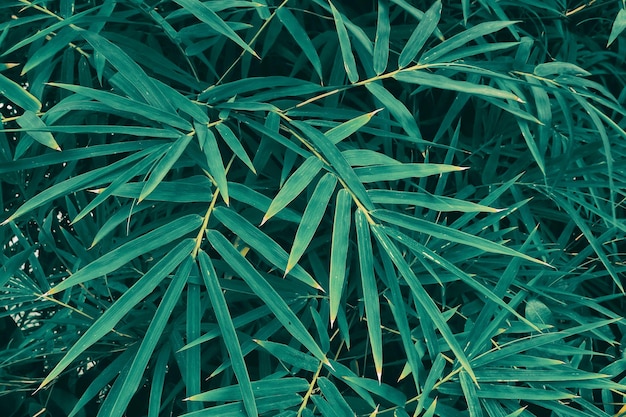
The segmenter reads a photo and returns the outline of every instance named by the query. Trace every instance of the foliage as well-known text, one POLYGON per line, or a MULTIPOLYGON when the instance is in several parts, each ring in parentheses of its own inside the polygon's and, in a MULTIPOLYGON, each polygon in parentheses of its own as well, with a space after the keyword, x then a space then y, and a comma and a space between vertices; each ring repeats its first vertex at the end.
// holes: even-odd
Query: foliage
POLYGON ((2 179, 2 303, 1 400, 7 416, 301 416, 379 415, 384 416, 609 416, 618 413, 625 388, 626 359, 622 358, 626 156, 624 4, 613 1, 430 1, 380 0, 373 2, 314 0, 205 1, 193 0, 7 1, 0 4, 0 89, 3 93, 0 168, 2 179))

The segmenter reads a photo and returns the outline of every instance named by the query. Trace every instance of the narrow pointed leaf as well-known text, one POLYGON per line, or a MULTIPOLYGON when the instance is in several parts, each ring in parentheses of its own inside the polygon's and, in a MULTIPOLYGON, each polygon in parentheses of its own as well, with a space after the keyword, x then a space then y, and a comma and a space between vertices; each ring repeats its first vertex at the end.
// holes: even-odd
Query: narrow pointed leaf
POLYGON ((197 230, 202 225, 202 217, 194 214, 190 214, 179 218, 156 229, 126 243, 97 259, 67 278, 49 291, 48 294, 58 293, 78 284, 100 277, 116 270, 127 264, 131 260, 139 256, 157 248, 166 245, 190 232, 197 230))
POLYGON ((241 277, 258 297, 266 304, 288 332, 301 343, 317 358, 327 365, 328 360, 313 338, 308 332, 300 320, 289 307, 283 299, 237 249, 220 233, 214 230, 208 230, 207 235, 208 239, 211 244, 224 259, 241 277))
POLYGON ((17 122, 22 128, 26 129, 30 136, 40 143, 54 150, 61 151, 61 149, 50 132, 32 129, 45 129, 46 127, 45 123, 33 112, 29 110, 26 110, 23 115, 17 118, 17 122))
POLYGON ((0 75, 0 95, 5 97, 16 105, 27 111, 38 112, 41 110, 42 106, 41 102, 34 96, 21 86, 14 81, 1 74, 0 75))
POLYGON ((276 11, 276 15, 294 39, 312 65, 319 78, 322 79, 322 65, 318 54, 306 30, 305 30, 297 19, 287 7, 279 7, 276 11))
MULTIPOLYGON (((123 375, 123 379, 118 379, 114 384, 121 384, 120 395, 106 397, 105 402, 112 403, 110 407, 110 416, 123 416, 132 398, 142 382, 144 378, 144 374, 147 368, 156 346, 162 336, 171 314, 174 308, 179 301, 181 293, 185 286, 192 266, 193 261, 188 253, 187 257, 180 266, 176 275, 172 280, 166 291, 163 295, 160 303, 141 341, 141 344, 135 356, 130 362, 129 371, 123 375)), ((108 406, 103 404, 103 408, 108 406)))
POLYGON ((371 379, 366 378, 344 377, 344 379, 353 383, 372 393, 373 393, 398 406, 404 406, 407 401, 406 395, 399 390, 388 385, 371 379))
POLYGON ((226 172, 221 154, 214 134, 205 124, 195 123, 194 125, 198 139, 201 144, 206 158, 209 171, 215 182, 224 201, 228 206, 229 202, 229 197, 226 172))
MULTIPOLYGON (((283 378, 269 378, 257 381, 251 383, 252 390, 256 398, 269 397, 273 396, 279 393, 283 394, 288 393, 306 392, 310 385, 305 378, 288 377, 283 378)), ((190 401, 219 402, 224 401, 234 401, 242 399, 240 387, 237 385, 233 386, 221 387, 196 395, 186 399, 190 401)))
POLYGON ((233 371, 238 381, 245 408, 249 416, 253 417, 258 415, 258 412, 250 379, 247 368, 241 349, 240 343, 225 299, 213 265, 208 255, 203 250, 199 254, 199 260, 203 279, 222 335, 222 339, 226 346, 232 365, 233 371))
POLYGON ((374 115, 381 110, 377 110, 372 112, 364 114, 355 118, 345 122, 331 129, 324 133, 324 134, 334 145, 345 139, 351 135, 356 132, 362 127, 368 123, 374 115))
POLYGON ((428 39, 433 33, 437 27, 441 16, 442 5, 440 0, 437 0, 426 12, 420 22, 415 29, 400 54, 398 61, 398 65, 400 68, 404 68, 414 60, 417 55, 422 49, 428 39))
POLYGON ((299 168, 292 174, 272 201, 263 218, 262 224, 264 223, 284 208, 304 190, 310 183, 321 169, 324 164, 317 157, 311 156, 303 162, 299 168))
POLYGON ((357 71, 355 58, 354 57, 351 44, 347 30, 341 14, 333 5, 329 0, 329 2, 335 23, 345 70, 349 80, 351 83, 355 83, 359 80, 359 75, 357 71))
POLYGON ((331 328, 334 323, 341 304, 341 300, 346 280, 347 257, 348 253, 351 221, 351 206, 352 200, 348 190, 342 189, 337 193, 333 226, 330 264, 329 283, 330 320, 331 328))
POLYGON ((383 204, 390 204, 413 205, 430 209, 430 210, 443 212, 454 211, 471 213, 478 212, 484 212, 493 213, 501 211, 501 210, 460 199, 435 195, 424 192, 409 192, 389 190, 368 190, 368 194, 374 203, 383 204))
POLYGON ((69 349, 65 355, 57 364, 40 385, 39 389, 45 387, 64 371, 78 356, 112 330, 122 318, 157 287, 162 280, 182 262, 191 252, 196 243, 191 238, 181 242, 158 262, 129 289, 90 326, 76 343, 69 349))
POLYGON ((190 142, 193 136, 189 135, 184 135, 174 142, 166 152, 163 157, 152 171, 151 170, 150 176, 144 185, 139 196, 138 202, 143 201, 161 182, 181 156, 190 142))
POLYGON ((314 191, 305 210, 300 224, 297 230, 287 264, 286 273, 296 265, 311 241, 319 225, 324 214, 329 201, 333 194, 337 183, 336 177, 332 173, 327 173, 321 178, 314 191))
POLYGON ((257 58, 258 56, 255 51, 223 20, 206 4, 201 2, 198 0, 173 0, 201 21, 205 23, 218 33, 230 39, 237 44, 243 49, 257 58))
POLYGON ((376 372, 379 384, 382 378, 383 360, 383 352, 380 309, 379 297, 374 272, 374 257, 369 225, 365 216, 361 209, 357 209, 355 216, 355 220, 361 277, 368 331, 376 372))
POLYGON ((379 75, 385 72, 388 63, 389 51, 390 33, 389 0, 378 0, 378 6, 376 32, 373 57, 373 68, 376 74, 379 75))
POLYGON ((421 163, 415 164, 408 163, 404 164, 382 165, 356 168, 354 170, 361 182, 366 183, 382 181, 393 181, 408 178, 417 178, 434 175, 438 175, 449 172, 461 171, 468 168, 450 165, 421 163))
POLYGON ((626 8, 622 8, 618 13, 616 18, 613 23, 610 35, 608 40, 607 47, 608 48, 626 28, 626 8))
POLYGON ((228 126, 222 123, 218 123, 215 127, 224 141, 228 146, 240 160, 246 164, 252 172, 256 174, 256 171, 251 161, 238 138, 236 136, 228 126))
POLYGON ((332 404, 336 408, 339 415, 344 416, 352 416, 356 414, 351 408, 341 393, 337 388, 335 384, 326 378, 322 377, 317 380, 317 383, 321 391, 331 405, 332 404))
POLYGON ((388 223, 432 236, 438 238, 470 246, 480 249, 486 252, 496 253, 520 258, 546 266, 550 266, 544 262, 521 253, 498 243, 493 242, 481 237, 472 235, 463 231, 406 215, 386 210, 375 210, 371 214, 375 217, 388 223))
MULTIPOLYGON (((213 214, 222 224, 228 228, 247 244, 253 250, 257 252, 273 265, 284 271, 287 269, 287 264, 289 255, 282 247, 271 238, 249 222, 249 221, 235 211, 222 207, 216 207, 213 214)), ((300 266, 296 265, 293 269, 290 270, 289 274, 315 289, 322 290, 320 284, 315 281, 310 274, 300 266)))
POLYGON ((406 132, 409 135, 417 139, 422 139, 421 133, 417 125, 415 118, 403 103, 392 95, 383 85, 377 82, 370 82, 364 85, 382 104, 394 117, 406 132))
POLYGON ((310 372, 316 372, 320 364, 319 360, 290 346, 274 342, 267 341, 255 340, 257 344, 258 344, 282 362, 310 372))

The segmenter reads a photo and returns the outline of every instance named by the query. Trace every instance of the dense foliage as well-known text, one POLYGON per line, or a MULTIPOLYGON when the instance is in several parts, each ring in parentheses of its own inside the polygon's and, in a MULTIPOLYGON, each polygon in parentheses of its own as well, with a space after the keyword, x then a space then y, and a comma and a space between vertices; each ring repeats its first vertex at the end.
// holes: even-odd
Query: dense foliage
POLYGON ((622 408, 626 360, 623 356, 626 190, 625 109, 626 5, 619 1, 511 0, 442 1, 218 0, 7 0, 0 2, 0 83, 3 129, 0 133, 1 219, 0 401, 3 416, 365 416, 613 416, 622 408))

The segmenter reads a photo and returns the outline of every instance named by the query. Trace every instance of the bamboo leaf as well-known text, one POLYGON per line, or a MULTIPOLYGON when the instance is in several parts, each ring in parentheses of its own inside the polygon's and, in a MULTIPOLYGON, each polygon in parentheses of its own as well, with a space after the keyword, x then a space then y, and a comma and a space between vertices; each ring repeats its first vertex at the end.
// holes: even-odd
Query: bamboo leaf
POLYGON ((425 13, 422 19, 413 32, 400 54, 398 61, 398 65, 401 69, 405 67, 414 60, 417 55, 422 49, 428 39, 433 33, 437 27, 441 16, 442 5, 440 0, 437 0, 425 13))
POLYGON ((337 184, 337 179, 333 174, 327 173, 319 181, 308 203, 295 236, 285 272, 286 275, 298 262, 311 241, 319 225, 324 214, 329 201, 333 194, 337 184))
POLYGON ((319 78, 322 79, 322 65, 317 52, 306 31, 300 23, 287 7, 279 7, 276 11, 276 15, 294 39, 312 65, 319 78))
POLYGON ((380 309, 379 297, 374 272, 374 257, 370 233, 369 225, 363 212, 359 207, 355 214, 355 220, 361 277, 368 331, 376 372, 379 383, 382 381, 383 360, 383 352, 380 309))
POLYGON ((408 164, 399 164, 371 166, 353 169, 361 182, 366 183, 384 181, 393 181, 408 178, 416 178, 464 170, 468 168, 441 164, 430 164, 426 163, 414 164, 406 163, 408 164))
MULTIPOLYGON (((294 393, 301 392, 305 392, 309 387, 308 381, 303 378, 289 377, 283 378, 270 378, 252 382, 251 385, 255 397, 260 398, 273 396, 290 392, 294 393)), ((226 401, 234 401, 242 399, 240 386, 236 385, 234 386, 222 387, 196 395, 186 399, 190 401, 219 402, 226 401)))
POLYGON ((218 123, 215 127, 224 141, 239 159, 246 164, 253 173, 256 174, 256 171, 251 161, 238 138, 236 136, 228 126, 222 123, 218 123))
POLYGON ((481 212, 493 213, 501 211, 501 209, 496 209, 486 206, 455 198, 448 197, 430 194, 424 191, 419 192, 409 192, 389 190, 368 190, 368 194, 374 203, 381 204, 389 204, 414 205, 436 211, 441 212, 454 211, 470 213, 481 212))
POLYGON ((373 58, 373 68, 376 74, 379 75, 386 71, 389 54, 390 30, 391 32, 389 13, 389 0, 378 0, 377 22, 373 58))
POLYGON ((346 272, 351 222, 351 197, 346 189, 342 189, 337 193, 333 225, 330 265, 329 281, 330 321, 331 328, 333 326, 339 309, 346 281, 346 272))
POLYGON ((373 380, 365 378, 345 377, 343 378, 364 389, 381 397, 397 406, 404 406, 407 401, 405 394, 389 385, 373 380))
MULTIPOLYGON (((210 258, 203 250, 199 254, 199 259, 201 272, 206 287, 222 334, 222 339, 225 344, 231 359, 232 367, 238 381, 245 408, 249 416, 257 416, 258 412, 254 396, 254 392, 250 379, 239 341, 231 316, 214 268, 210 258)), ((194 399, 193 395, 190 399, 194 399)))
POLYGON ((138 203, 142 201, 155 190, 177 161, 185 150, 192 138, 192 135, 184 135, 174 142, 166 152, 163 157, 151 172, 147 181, 145 182, 138 199, 138 203))
POLYGON ((297 170, 292 174, 272 201, 263 218, 261 225, 283 209, 305 189, 311 182, 322 168, 323 164, 317 157, 311 156, 305 160, 297 170))
POLYGON ((332 2, 328 1, 330 6, 335 24, 338 37, 345 70, 349 80, 352 83, 356 83, 359 79, 359 75, 357 71, 355 58, 354 57, 350 40, 344 21, 343 16, 335 7, 332 2))
POLYGON ((221 154, 215 136, 212 131, 208 128, 206 124, 194 123, 196 134, 203 150, 206 158, 209 171, 215 182, 224 201, 228 206, 229 203, 229 197, 226 173, 221 154))
POLYGON ((124 244, 87 265, 48 291, 47 295, 54 294, 65 290, 73 286, 105 275, 120 268, 136 257, 149 252, 185 235, 199 228, 202 223, 202 218, 194 214, 190 214, 179 218, 168 223, 124 244))
POLYGON ((142 382, 149 362, 156 346, 162 336, 171 314, 186 284, 193 262, 189 254, 180 266, 176 275, 168 287, 147 329, 137 353, 130 362, 128 371, 114 383, 121 384, 120 395, 106 397, 103 408, 110 407, 109 416, 123 416, 133 396, 142 382))
POLYGON ((286 363, 295 367, 306 370, 310 372, 316 372, 319 367, 320 362, 313 357, 295 349, 290 346, 274 342, 258 340, 254 341, 282 362, 286 363))
POLYGON ((618 13, 612 25, 611 32, 607 44, 607 49, 617 38, 626 28, 626 8, 622 8, 618 13))
POLYGON ((352 416, 356 414, 351 408, 348 403, 340 392, 335 385, 331 381, 324 377, 320 377, 322 378, 318 378, 317 383, 323 394, 325 396, 329 403, 336 407, 338 413, 343 416, 352 416))
POLYGON ((35 113, 40 111, 42 107, 41 102, 24 88, 14 81, 1 74, 0 75, 0 95, 5 97, 16 105, 27 111, 35 113))
POLYGON ((210 230, 206 233, 210 243, 240 276, 253 291, 271 310, 287 331, 291 334, 301 343, 317 358, 324 363, 328 365, 328 360, 322 351, 308 332, 300 320, 289 307, 283 299, 233 245, 221 234, 214 230, 210 230))
POLYGON ((116 326, 118 322, 144 298, 152 292, 166 276, 178 266, 188 256, 195 245, 193 239, 186 239, 180 243, 168 253, 158 262, 129 289, 90 326, 81 337, 68 351, 45 378, 38 389, 45 387, 64 371, 72 362, 88 348, 99 340, 116 326))
POLYGON ((422 140, 422 135, 417 125, 415 118, 403 103, 392 95, 388 90, 384 88, 382 84, 377 82, 370 82, 365 84, 365 86, 369 92, 375 96, 382 104, 394 117, 406 132, 410 136, 418 140, 422 140))
POLYGON ((38 142, 54 150, 61 151, 61 149, 50 132, 31 130, 32 129, 42 129, 46 128, 45 123, 33 112, 29 110, 26 110, 23 115, 18 118, 17 122, 22 128, 26 129, 29 135, 38 142))
POLYGON ((339 125, 334 127, 323 134, 334 144, 337 144, 359 130, 362 127, 368 123, 374 115, 381 110, 376 110, 369 113, 364 114, 353 119, 347 121, 339 125))

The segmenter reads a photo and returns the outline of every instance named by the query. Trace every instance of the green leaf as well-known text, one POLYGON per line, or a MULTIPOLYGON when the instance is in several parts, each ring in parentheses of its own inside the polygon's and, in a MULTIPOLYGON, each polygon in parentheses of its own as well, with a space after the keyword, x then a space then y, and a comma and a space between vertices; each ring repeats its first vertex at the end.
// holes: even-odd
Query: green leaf
POLYGON ((149 179, 145 182, 138 199, 138 203, 142 201, 155 190, 155 189, 169 172, 183 153, 193 137, 190 135, 184 135, 172 143, 156 166, 150 173, 149 179))
POLYGON ((626 28, 626 8, 622 8, 618 13, 613 23, 610 35, 607 44, 607 49, 626 28))
POLYGON ((346 272, 351 222, 351 206, 352 200, 348 190, 342 189, 337 193, 333 225, 329 279, 329 291, 328 293, 330 305, 330 325, 333 326, 339 309, 346 281, 346 272))
POLYGON ((344 377, 344 379, 351 382, 356 385, 360 386, 364 389, 381 397, 395 405, 400 406, 404 406, 407 401, 406 395, 399 390, 388 385, 371 379, 366 378, 344 377))
POLYGON ((542 261, 516 251, 505 246, 488 240, 478 236, 471 235, 463 231, 406 215, 386 210, 374 210, 371 215, 383 221, 418 232, 427 234, 434 237, 474 247, 484 251, 494 253, 521 258, 536 263, 546 266, 551 266, 542 261))
POLYGON ((408 178, 416 178, 434 175, 438 175, 449 172, 461 171, 468 168, 441 164, 435 164, 421 163, 413 164, 408 163, 404 164, 383 165, 375 166, 371 166, 353 169, 361 182, 366 183, 384 181, 393 181, 408 178))
POLYGON ((229 203, 229 197, 226 172, 220 151, 214 133, 204 124, 198 123, 194 123, 196 134, 203 150, 206 158, 209 171, 215 182, 224 201, 228 205, 229 203))
POLYGON ((429 73, 429 72, 414 70, 410 71, 401 71, 394 75, 394 78, 399 81, 424 86, 428 86, 441 89, 456 91, 473 95, 487 96, 502 99, 506 99, 521 102, 522 100, 516 95, 510 92, 495 88, 487 85, 477 84, 471 82, 454 80, 447 76, 429 73))
POLYGON ((482 417, 483 415, 482 408, 479 400, 477 394, 477 387, 471 379, 467 372, 460 370, 459 377, 460 383, 468 409, 469 415, 471 417, 482 417))
POLYGON ((42 107, 41 102, 24 88, 14 81, 1 74, 0 75, 0 95, 5 97, 16 105, 27 111, 33 112, 35 113, 40 111, 42 107))
POLYGON ((46 128, 45 123, 33 112, 29 110, 26 110, 23 115, 17 118, 17 122, 22 128, 26 129, 29 135, 38 142, 54 150, 61 151, 61 149, 50 132, 29 130, 34 128, 39 129, 46 128))
POLYGON ((426 42, 436 29, 440 19, 442 6, 441 1, 437 0, 433 4, 424 15, 422 19, 413 32, 400 54, 398 61, 398 67, 403 68, 412 62, 424 46, 426 42))
POLYGON ((258 340, 254 341, 282 362, 293 366, 300 369, 306 370, 310 372, 316 372, 320 365, 319 360, 307 354, 297 350, 290 346, 274 342, 258 340))
POLYGON ((350 40, 344 21, 343 15, 334 7, 333 3, 329 1, 330 6, 335 24, 340 46, 342 57, 344 64, 344 68, 350 82, 355 84, 359 79, 359 75, 357 71, 355 58, 354 57, 350 40))
POLYGON ((308 332, 300 320, 289 307, 283 299, 237 249, 221 234, 214 230, 209 230, 206 235, 211 244, 231 267, 236 271, 252 290, 272 311, 276 317, 282 324, 286 330, 308 349, 314 356, 324 363, 328 365, 328 360, 322 351, 308 332))
POLYGON ((54 37, 41 47, 28 59, 22 70, 22 76, 42 63, 51 61, 55 55, 63 49, 69 47, 71 42, 75 40, 75 38, 79 36, 75 30, 70 27, 66 27, 56 33, 54 37))
POLYGON ((302 219, 296 233, 285 271, 285 275, 296 265, 310 243, 320 223, 337 184, 337 179, 332 173, 327 173, 319 181, 311 197, 303 214, 302 219))
POLYGON ((383 361, 383 350, 381 324, 380 307, 376 278, 374 274, 374 255, 371 240, 369 225, 366 216, 360 208, 355 212, 355 220, 361 279, 367 322, 367 326, 377 377, 380 384, 382 379, 383 361))
POLYGON ((356 414, 351 408, 348 403, 340 392, 337 388, 336 385, 326 378, 325 377, 321 377, 317 379, 317 383, 323 394, 326 398, 330 404, 332 404, 337 410, 336 411, 342 416, 352 416, 356 414))
POLYGON ((163 333, 175 306, 179 301, 182 291, 186 284, 193 262, 191 257, 187 255, 174 278, 163 295, 160 303, 142 339, 141 344, 135 356, 130 362, 128 372, 124 373, 114 384, 120 384, 119 395, 111 395, 106 397, 102 408, 110 407, 109 416, 124 416, 128 406, 138 388, 143 381, 144 375, 155 348, 163 333))
POLYGON ((296 18, 287 7, 278 7, 276 11, 276 15, 294 39, 312 65, 320 79, 322 79, 322 65, 317 52, 307 32, 296 18))
POLYGON ((362 115, 347 121, 339 125, 334 127, 323 134, 334 144, 336 144, 347 138, 369 122, 374 115, 381 110, 375 110, 375 111, 368 113, 362 115))
POLYGON ((227 23, 223 20, 205 3, 203 3, 198 0, 173 0, 201 21, 205 23, 215 31, 220 34, 228 38, 237 44, 243 49, 254 56, 259 58, 255 51, 242 39, 236 33, 227 23))
MULTIPOLYGON (((252 391, 257 398, 264 397, 274 396, 287 393, 292 393, 303 392, 309 389, 309 383, 305 378, 289 377, 283 378, 269 378, 252 382, 251 385, 252 391)), ((233 386, 222 387, 196 395, 186 399, 190 401, 219 402, 234 401, 242 399, 240 386, 237 385, 233 386)))
MULTIPOLYGON (((444 41, 440 44, 425 52, 417 62, 421 65, 430 64, 444 60, 446 55, 464 46, 471 41, 493 33, 517 23, 512 21, 495 21, 479 23, 475 26, 460 33, 444 41)), ((456 58, 460 59, 461 57, 456 58)))
POLYGON ((100 277, 116 270, 127 264, 131 260, 150 251, 165 245, 189 233, 198 229, 202 223, 202 217, 195 214, 191 214, 179 218, 149 232, 126 243, 102 256, 70 276, 48 291, 47 295, 58 293, 78 284, 100 277))
POLYGON ((380 101, 385 108, 390 112, 406 132, 410 136, 418 140, 422 140, 422 135, 414 117, 403 103, 392 95, 388 90, 384 88, 382 84, 378 82, 369 82, 364 85, 370 93, 374 95, 376 99, 380 101))
POLYGON ((253 173, 256 174, 256 171, 250 159, 246 153, 240 141, 228 126, 222 123, 218 123, 215 127, 224 141, 228 146, 240 160, 244 162, 253 173))
MULTIPOLYGON (((247 219, 234 211, 223 207, 216 207, 213 213, 214 217, 233 232, 251 248, 265 258, 268 262, 284 271, 287 269, 288 255, 284 249, 270 237, 251 224, 247 219)), ((301 266, 297 265, 289 271, 289 274, 315 289, 324 290, 301 266)))
POLYGON ((305 160, 297 170, 292 174, 272 201, 263 218, 261 225, 283 209, 301 193, 312 181, 323 166, 322 161, 313 155, 305 160))
POLYGON ((390 31, 391 31, 389 13, 389 0, 378 0, 377 22, 376 27, 376 32, 373 56, 373 68, 376 74, 379 75, 385 72, 388 62, 389 53, 390 31))
MULTIPOLYGON (((232 365, 233 370, 238 381, 245 408, 249 416, 257 416, 258 412, 255 401, 253 388, 251 384, 247 368, 234 325, 216 273, 210 258, 204 251, 200 251, 199 256, 200 267, 205 285, 219 326, 222 334, 222 339, 226 346, 232 365)), ((193 396, 188 399, 193 399, 193 396)))
POLYGON ((460 199, 435 195, 429 193, 425 191, 415 192, 411 192, 388 190, 368 190, 368 194, 374 203, 380 204, 407 205, 413 205, 430 209, 434 211, 443 212, 453 211, 471 213, 482 212, 493 213, 501 211, 501 209, 497 209, 460 199))
POLYGON ((196 243, 191 239, 187 239, 181 242, 161 259, 110 307, 93 323, 89 327, 77 342, 73 345, 45 378, 38 389, 45 387, 64 371, 78 356, 112 330, 117 324, 129 312, 143 299, 153 291, 165 277, 190 255, 196 243))

